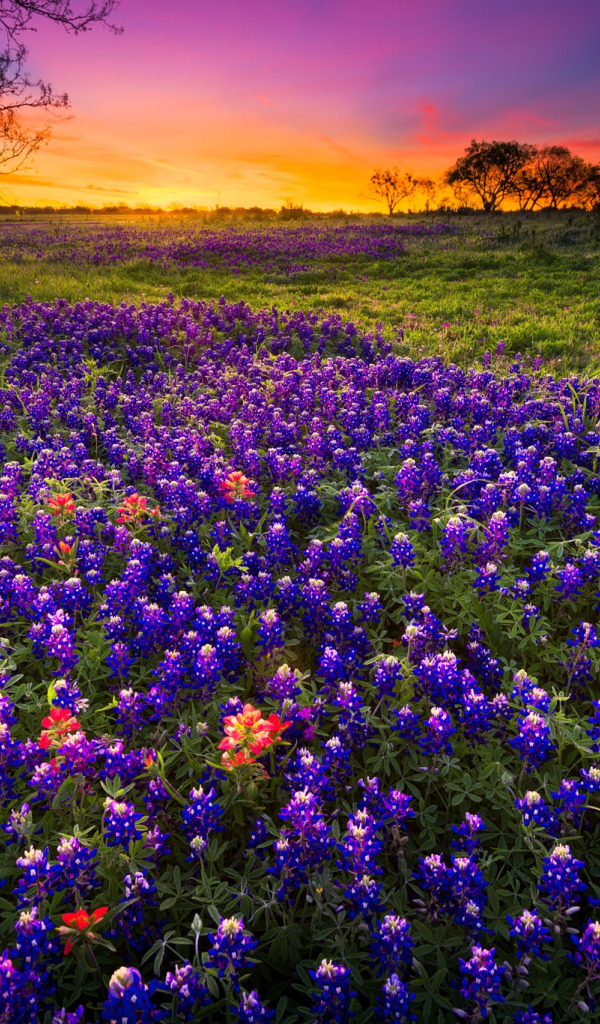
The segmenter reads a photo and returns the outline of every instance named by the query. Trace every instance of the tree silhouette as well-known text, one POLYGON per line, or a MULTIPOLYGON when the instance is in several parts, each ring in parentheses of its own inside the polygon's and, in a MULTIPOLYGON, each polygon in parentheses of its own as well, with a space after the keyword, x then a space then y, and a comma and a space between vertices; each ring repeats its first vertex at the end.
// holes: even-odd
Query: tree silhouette
POLYGON ((86 32, 98 24, 105 24, 113 31, 121 31, 109 21, 118 4, 117 0, 15 0, 0 0, 0 173, 9 173, 23 166, 27 159, 49 138, 50 128, 48 124, 41 127, 31 127, 23 122, 22 115, 26 110, 37 110, 58 113, 70 106, 67 93, 56 93, 50 84, 38 79, 32 79, 26 67, 28 51, 22 39, 26 31, 36 31, 39 23, 46 21, 62 26, 67 32, 77 34, 86 32))
POLYGON ((401 174, 397 167, 389 169, 378 169, 372 174, 365 196, 384 202, 388 209, 388 214, 392 215, 403 200, 412 196, 420 186, 421 180, 408 173, 401 174))
POLYGON ((595 165, 588 165, 587 170, 586 179, 578 191, 578 197, 583 206, 587 209, 600 211, 600 164, 595 165))
POLYGON ((459 190, 462 202, 465 195, 478 199, 486 212, 492 212, 498 209, 506 198, 514 194, 515 180, 518 174, 531 159, 535 151, 535 147, 512 140, 508 142, 496 141, 489 142, 472 140, 464 155, 446 172, 445 180, 448 185, 459 190))

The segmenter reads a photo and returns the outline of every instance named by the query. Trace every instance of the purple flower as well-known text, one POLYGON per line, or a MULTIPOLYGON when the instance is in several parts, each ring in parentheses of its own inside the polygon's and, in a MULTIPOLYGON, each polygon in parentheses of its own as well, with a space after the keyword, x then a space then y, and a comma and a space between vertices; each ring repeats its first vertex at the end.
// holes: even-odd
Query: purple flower
POLYGON ((267 1022, 273 1019, 275 1011, 263 1006, 259 998, 257 991, 254 990, 249 993, 245 992, 241 994, 239 1005, 238 1007, 232 1007, 232 1012, 236 1015, 240 1024, 261 1024, 261 1022, 267 1022))
POLYGON ((214 970, 219 978, 227 977, 232 983, 235 991, 239 990, 240 974, 254 965, 253 961, 249 958, 249 954, 258 944, 244 928, 243 919, 229 918, 221 918, 216 934, 208 936, 212 944, 204 965, 207 970, 214 970))
POLYGON ((457 731, 452 725, 451 716, 442 707, 432 707, 430 717, 423 722, 424 734, 419 742, 424 754, 452 753, 452 748, 448 738, 457 731))
POLYGON ((473 945, 471 949, 472 956, 470 960, 459 959, 461 974, 466 975, 460 991, 464 998, 475 1001, 483 1018, 487 1017, 489 1005, 491 1001, 505 1002, 500 990, 501 979, 507 968, 496 964, 494 959, 495 949, 485 949, 478 945, 473 945))
POLYGON ((551 854, 543 858, 543 870, 538 887, 544 900, 552 910, 562 911, 571 907, 577 898, 577 894, 587 888, 584 882, 579 879, 578 872, 585 866, 583 861, 574 858, 568 845, 560 844, 555 847, 551 854))
POLYGON ((510 926, 510 935, 517 939, 517 952, 519 957, 527 956, 536 957, 547 960, 548 956, 544 952, 544 944, 551 940, 549 929, 543 925, 542 921, 534 911, 524 910, 516 919, 507 914, 506 918, 510 926))
POLYGON ((162 1012, 152 1002, 152 998, 159 985, 156 979, 145 985, 138 970, 131 967, 121 967, 112 974, 109 983, 108 999, 103 1003, 101 1018, 109 1024, 152 1024, 162 1018, 162 1012))
POLYGON ((383 1024, 404 1024, 412 1020, 417 1020, 416 1015, 410 1012, 410 1005, 415 997, 414 993, 409 993, 407 985, 401 981, 397 974, 392 973, 383 986, 376 1008, 376 1019, 383 1024))
POLYGON ((540 827, 544 828, 552 834, 555 828, 555 820, 551 809, 544 800, 540 793, 536 791, 528 791, 523 798, 515 800, 515 807, 523 813, 523 824, 527 827, 534 824, 540 827))
POLYGON ((413 565, 415 556, 413 544, 405 533, 397 533, 393 539, 390 550, 394 566, 398 566, 405 569, 413 565))
POLYGON ((138 826, 144 816, 136 811, 135 804, 122 800, 117 800, 107 797, 104 802, 104 839, 109 846, 121 845, 128 848, 130 842, 141 839, 143 832, 138 826))
POLYGON ((410 934, 410 923, 405 919, 393 914, 389 914, 383 918, 380 925, 372 933, 371 952, 378 961, 377 975, 381 974, 387 971, 394 972, 398 971, 401 966, 409 966, 412 961, 412 950, 414 942, 410 934))
POLYGON ((311 979, 315 982, 317 991, 313 996, 312 1012, 314 1016, 314 1024, 345 1024, 353 1015, 350 1009, 350 1004, 356 993, 350 990, 350 969, 324 959, 316 970, 308 972, 311 979))
POLYGON ((551 740, 550 729, 546 718, 534 711, 530 711, 526 716, 518 718, 519 734, 509 742, 526 762, 528 770, 539 766, 548 759, 550 753, 555 747, 551 740))
POLYGON ((210 996, 206 987, 201 983, 199 972, 187 961, 180 967, 175 965, 174 972, 168 971, 165 978, 165 988, 177 996, 177 1016, 186 1022, 192 1022, 198 1009, 210 1005, 210 996))

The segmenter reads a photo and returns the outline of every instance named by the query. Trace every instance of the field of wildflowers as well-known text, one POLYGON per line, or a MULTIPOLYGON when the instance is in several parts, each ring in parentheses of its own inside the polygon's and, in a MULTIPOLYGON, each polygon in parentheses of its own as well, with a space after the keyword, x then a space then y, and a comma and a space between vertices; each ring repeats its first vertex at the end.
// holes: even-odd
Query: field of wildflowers
POLYGON ((433 355, 412 361, 382 329, 370 330, 336 312, 252 308, 244 302, 176 300, 169 294, 160 302, 20 301, 0 308, 0 604, 0 784, 3 802, 0 904, 0 1021, 4 1024, 69 1024, 227 1021, 236 1024, 402 1024, 407 1020, 544 1024, 597 1019, 600 996, 600 631, 596 624, 600 584, 600 379, 548 373, 542 359, 506 358, 502 344, 468 368, 433 355))

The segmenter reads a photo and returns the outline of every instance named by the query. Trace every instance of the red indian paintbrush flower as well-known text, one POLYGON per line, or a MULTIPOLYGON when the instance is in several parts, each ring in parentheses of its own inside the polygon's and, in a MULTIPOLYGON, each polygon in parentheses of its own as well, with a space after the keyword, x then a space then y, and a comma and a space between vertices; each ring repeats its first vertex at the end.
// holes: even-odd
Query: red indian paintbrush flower
POLYGON ((247 702, 241 712, 234 716, 226 716, 223 721, 225 736, 219 744, 219 749, 229 752, 221 757, 223 766, 229 768, 245 763, 251 763, 253 759, 250 754, 258 755, 266 748, 279 741, 281 734, 292 722, 281 722, 277 715, 271 714, 267 719, 263 719, 260 711, 247 702), (234 758, 228 753, 238 747, 241 748, 234 758), (244 757, 242 761, 240 754, 244 757))
POLYGON ((64 925, 58 928, 59 934, 68 936, 64 951, 67 955, 75 944, 78 938, 93 942, 97 938, 91 929, 105 916, 109 909, 108 907, 99 907, 90 914, 82 908, 75 912, 61 915, 64 925))
POLYGON ((244 750, 238 750, 233 754, 227 751, 221 756, 221 764, 224 769, 229 770, 248 764, 254 764, 256 759, 244 750))
POLYGON ((48 507, 54 516, 63 515, 71 515, 75 510, 75 503, 70 492, 65 492, 65 493, 54 495, 48 500, 48 507))
POLYGON ((160 505, 153 508, 148 507, 148 499, 136 493, 127 496, 117 510, 119 514, 117 518, 117 523, 134 523, 139 522, 146 516, 150 516, 156 518, 160 518, 160 505))
POLYGON ((46 717, 42 721, 42 732, 39 739, 39 745, 42 749, 46 749, 52 746, 59 746, 63 737, 69 734, 81 730, 81 725, 68 709, 60 708, 53 706, 50 711, 50 715, 46 717))
POLYGON ((256 496, 249 486, 251 482, 241 471, 232 471, 220 484, 221 490, 224 498, 227 503, 231 503, 236 500, 247 500, 256 496))

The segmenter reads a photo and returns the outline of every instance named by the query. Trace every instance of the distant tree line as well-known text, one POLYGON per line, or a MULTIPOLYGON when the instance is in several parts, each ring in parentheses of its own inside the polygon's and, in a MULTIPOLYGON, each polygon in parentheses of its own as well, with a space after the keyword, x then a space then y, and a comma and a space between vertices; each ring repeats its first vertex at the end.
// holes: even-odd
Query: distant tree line
POLYGON ((515 141, 472 141, 465 151, 440 179, 419 178, 409 173, 401 173, 398 168, 378 169, 371 176, 366 195, 384 203, 390 215, 396 212, 401 203, 419 193, 423 195, 426 209, 431 208, 442 195, 445 188, 450 187, 458 207, 476 207, 488 212, 500 210, 508 203, 522 211, 574 207, 590 210, 600 207, 600 164, 591 164, 565 147, 557 145, 540 147, 515 141))

